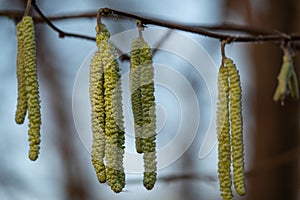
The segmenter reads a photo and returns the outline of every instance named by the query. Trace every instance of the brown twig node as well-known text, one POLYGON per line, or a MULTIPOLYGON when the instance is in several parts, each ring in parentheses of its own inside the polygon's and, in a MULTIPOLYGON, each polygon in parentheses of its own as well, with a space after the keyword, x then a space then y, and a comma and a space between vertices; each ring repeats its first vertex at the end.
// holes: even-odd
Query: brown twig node
POLYGON ((228 39, 221 40, 221 49, 222 63, 223 66, 224 62, 223 64, 224 60, 225 58, 226 60, 225 50, 226 43, 227 44, 231 43, 233 39, 231 38, 226 38, 228 39))

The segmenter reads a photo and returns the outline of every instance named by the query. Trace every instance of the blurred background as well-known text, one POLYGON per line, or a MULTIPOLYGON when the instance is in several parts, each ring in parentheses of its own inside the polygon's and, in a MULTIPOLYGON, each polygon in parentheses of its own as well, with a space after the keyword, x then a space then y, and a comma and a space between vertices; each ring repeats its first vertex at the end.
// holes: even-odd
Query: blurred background
MULTIPOLYGON (((17 95, 17 84, 15 67, 17 39, 15 26, 19 19, 0 16, 0 95, 1 99, 0 110, 0 189, 0 199, 7 200, 59 199, 73 200, 92 199, 172 199, 209 200, 220 199, 217 177, 217 155, 216 146, 204 159, 199 159, 198 154, 206 132, 211 115, 216 115, 207 109, 210 102, 209 93, 205 84, 201 77, 194 76, 188 63, 179 59, 172 59, 159 50, 154 56, 154 60, 176 68, 189 82, 197 95, 201 117, 200 125, 194 141, 180 158, 170 165, 158 171, 158 180, 154 190, 148 191, 142 186, 142 174, 127 174, 127 184, 124 192, 115 195, 106 184, 99 184, 94 171, 88 149, 81 141, 74 123, 72 109, 72 94, 76 75, 83 61, 95 47, 95 42, 74 38, 58 38, 57 34, 44 23, 36 24, 38 67, 42 112, 41 151, 38 161, 32 162, 28 159, 27 122, 20 126, 14 123, 17 95)), ((299 169, 299 137, 300 133, 299 102, 286 98, 284 106, 271 100, 277 84, 277 76, 280 69, 282 53, 278 43, 235 43, 226 46, 227 56, 233 59, 240 71, 243 91, 243 101, 246 179, 247 193, 243 198, 235 194, 235 199, 286 199, 295 200, 300 198, 299 169)), ((107 1, 101 0, 91 0, 87 1, 71 0, 36 1, 46 16, 51 16, 95 12, 103 6, 143 16, 186 24, 213 25, 226 22, 289 33, 300 33, 300 2, 295 0, 280 1, 262 0, 243 1, 231 0, 198 1, 194 0, 181 1, 171 0, 160 1, 116 0, 107 1)), ((55 25, 65 31, 94 36, 95 18, 79 18, 53 21, 55 25)), ((219 41, 189 33, 181 32, 203 46, 218 67, 221 61, 219 41)), ((136 27, 134 21, 115 18, 104 20, 113 35, 136 27)), ((26 1, 16 0, 0 0, 0 11, 24 11, 26 1)), ((164 134, 159 136, 158 147, 171 141, 174 136, 171 126, 179 124, 180 117, 174 121, 165 121, 164 134)), ((164 106, 163 99, 173 98, 157 88, 156 97, 164 106)), ((122 73, 128 72, 129 61, 120 61, 122 73)), ((296 71, 300 74, 299 56, 295 58, 296 71)), ((169 104, 176 114, 176 100, 173 105, 169 104)), ((82 104, 83 108, 89 109, 87 104, 82 104)), ((194 49, 189 49, 192 55, 194 49)))

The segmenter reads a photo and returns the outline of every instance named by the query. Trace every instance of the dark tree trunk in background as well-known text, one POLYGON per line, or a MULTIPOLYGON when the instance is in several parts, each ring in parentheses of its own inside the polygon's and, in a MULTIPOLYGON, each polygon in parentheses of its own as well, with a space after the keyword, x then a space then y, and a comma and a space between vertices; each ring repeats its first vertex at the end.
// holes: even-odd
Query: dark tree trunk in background
MULTIPOLYGON (((276 103, 271 100, 276 87, 277 82, 277 78, 282 60, 282 53, 276 44, 261 45, 252 45, 252 56, 255 69, 256 85, 256 98, 254 108, 255 108, 256 130, 254 133, 254 155, 252 169, 258 169, 265 165, 269 166, 258 172, 249 179, 249 199, 260 199, 264 200, 268 199, 293 200, 297 199, 299 171, 298 159, 292 159, 294 156, 290 155, 291 159, 285 157, 281 159, 289 160, 289 162, 280 161, 280 159, 271 166, 268 165, 268 161, 274 160, 274 158, 298 148, 299 142, 299 101, 294 101, 289 98, 285 99, 285 105, 281 107, 280 103, 276 103)), ((289 0, 285 1, 269 1, 270 8, 267 13, 254 19, 252 25, 263 27, 268 27, 289 33, 296 30, 294 21, 299 21, 296 17, 296 5, 298 2, 294 0, 289 0)))
MULTIPOLYGON (((248 190, 246 199, 257 200, 276 200, 294 200, 298 199, 299 187, 299 136, 300 132, 299 125, 299 101, 294 101, 289 98, 285 99, 285 105, 281 106, 279 102, 273 102, 272 98, 277 84, 277 76, 280 70, 282 59, 282 52, 279 47, 280 44, 261 44, 251 44, 251 53, 256 85, 253 102, 254 115, 256 129, 251 137, 253 138, 253 156, 252 163, 247 165, 251 167, 251 172, 247 179, 248 190)), ((263 4, 269 7, 262 12, 255 10, 251 11, 250 3, 242 5, 235 0, 229 0, 227 5, 237 5, 245 7, 235 10, 227 8, 230 12, 237 12, 253 26, 269 28, 283 32, 289 33, 294 32, 299 32, 300 28, 300 15, 296 15, 299 2, 295 0, 279 1, 280 0, 272 1, 270 0, 258 1, 254 9, 260 8, 259 4, 263 4), (248 11, 243 13, 241 10, 248 11)), ((299 67, 300 63, 295 62, 295 66, 299 74, 299 67)))
POLYGON ((64 68, 58 63, 52 62, 57 55, 53 54, 49 44, 43 36, 47 34, 41 29, 37 29, 41 36, 37 37, 37 48, 39 49, 38 54, 41 78, 45 83, 47 91, 51 94, 48 100, 50 110, 53 117, 54 131, 53 133, 57 139, 53 142, 56 146, 58 156, 60 156, 62 168, 57 170, 62 170, 63 177, 62 181, 64 199, 69 200, 80 200, 89 199, 92 195, 89 186, 89 181, 85 174, 84 169, 80 161, 82 159, 78 154, 75 144, 75 140, 76 134, 71 122, 72 117, 69 104, 69 100, 66 95, 64 84, 61 80, 63 80, 61 73, 63 75, 61 68, 64 68))

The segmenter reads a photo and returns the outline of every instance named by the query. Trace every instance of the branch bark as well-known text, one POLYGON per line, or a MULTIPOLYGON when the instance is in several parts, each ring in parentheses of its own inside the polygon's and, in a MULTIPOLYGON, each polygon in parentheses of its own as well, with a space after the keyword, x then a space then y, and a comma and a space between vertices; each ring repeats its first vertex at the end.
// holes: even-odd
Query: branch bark
MULTIPOLYGON (((207 37, 220 40, 226 40, 232 42, 271 42, 294 41, 300 41, 300 34, 292 34, 282 33, 278 31, 270 30, 263 28, 253 27, 245 25, 228 24, 210 25, 192 25, 182 24, 146 17, 144 17, 108 8, 103 8, 98 12, 104 17, 110 17, 114 18, 125 19, 125 18, 139 20, 145 25, 155 25, 165 27, 167 28, 180 30, 197 34, 207 37), (244 33, 244 35, 230 34, 220 33, 224 31, 234 32, 237 33, 244 33)), ((84 18, 95 18, 97 13, 96 11, 79 14, 74 14, 57 16, 47 17, 45 16, 36 3, 37 2, 33 0, 32 5, 35 10, 40 17, 33 16, 35 22, 39 23, 43 22, 47 23, 50 28, 57 32, 60 38, 68 37, 72 37, 94 41, 95 41, 95 37, 79 34, 74 33, 66 32, 60 29, 52 23, 52 21, 69 19, 84 18)), ((11 18, 18 19, 23 16, 23 11, 11 11, 5 10, 0 12, 0 16, 6 16, 11 18)))

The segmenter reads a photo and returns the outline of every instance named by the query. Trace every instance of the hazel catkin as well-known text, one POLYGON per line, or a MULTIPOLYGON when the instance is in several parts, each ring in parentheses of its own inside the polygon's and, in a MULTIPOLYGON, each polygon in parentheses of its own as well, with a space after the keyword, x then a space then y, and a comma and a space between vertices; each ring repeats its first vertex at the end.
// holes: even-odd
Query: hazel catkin
POLYGON ((104 71, 103 66, 101 62, 101 56, 98 50, 94 55, 90 67, 90 88, 89 90, 90 94, 90 98, 92 110, 91 114, 92 122, 93 141, 92 148, 92 162, 98 178, 99 182, 104 183, 106 180, 106 175, 104 162, 105 140, 105 113, 104 90, 104 71))
POLYGON ((291 76, 289 81, 288 84, 288 88, 292 98, 296 100, 299 99, 299 84, 297 75, 295 71, 294 66, 292 66, 291 72, 291 76))
POLYGON ((141 86, 142 88, 141 77, 141 72, 142 70, 140 54, 142 45, 143 42, 142 42, 141 38, 137 38, 133 40, 131 47, 130 68, 130 86, 131 100, 132 110, 134 121, 134 125, 135 141, 136 151, 139 153, 143 153, 143 129, 142 118, 143 116, 142 99, 141 86))
POLYGON ((139 37, 133 40, 131 48, 130 73, 130 85, 132 109, 134 118, 134 127, 136 142, 136 149, 138 153, 143 153, 144 165, 144 176, 143 183, 146 189, 150 190, 154 187, 156 180, 157 173, 156 150, 156 120, 155 107, 154 84, 154 69, 152 61, 152 56, 150 46, 144 41, 142 37, 139 37))
POLYGON ((25 68, 24 63, 25 65, 24 56, 23 46, 24 40, 23 29, 22 24, 23 26, 23 22, 19 22, 17 25, 17 59, 16 66, 17 64, 16 70, 18 87, 18 91, 17 108, 15 115, 15 122, 18 124, 23 124, 26 115, 27 109, 27 100, 26 85, 25 68))
POLYGON ((232 200, 233 196, 231 188, 232 183, 231 178, 231 139, 230 134, 229 111, 229 96, 228 73, 228 69, 222 64, 219 70, 218 77, 218 92, 217 115, 217 124, 218 146, 218 175, 222 199, 227 200, 232 200))
POLYGON ((105 113, 105 140, 106 144, 105 149, 106 171, 106 176, 108 183, 114 192, 121 192, 125 185, 125 175, 123 166, 124 144, 125 137, 123 117, 122 108, 122 99, 121 82, 120 78, 121 78, 119 66, 116 57, 117 55, 116 50, 113 44, 108 37, 103 37, 98 47, 101 58, 101 62, 103 66, 104 72, 104 91, 105 113))
POLYGON ((282 61, 283 62, 281 66, 280 72, 277 78, 278 80, 278 84, 274 94, 273 99, 274 101, 278 101, 280 100, 283 102, 284 99, 288 93, 288 85, 290 78, 291 80, 293 66, 292 59, 290 53, 288 49, 286 49, 283 56, 282 61))
POLYGON ((229 111, 231 128, 231 134, 232 152, 233 174, 233 180, 235 189, 237 193, 241 196, 245 194, 245 183, 244 170, 243 135, 243 130, 242 107, 242 93, 239 73, 235 65, 232 60, 226 58, 225 65, 227 66, 229 74, 229 97, 230 107, 229 111))
POLYGON ((156 159, 156 119, 155 106, 154 83, 154 66, 153 68, 151 49, 149 45, 144 41, 140 51, 141 75, 141 85, 142 107, 142 114, 143 135, 144 169, 145 167, 144 176, 144 184, 145 188, 149 190, 153 188, 156 181, 157 172, 156 174, 157 167, 156 164, 157 164, 156 159))

